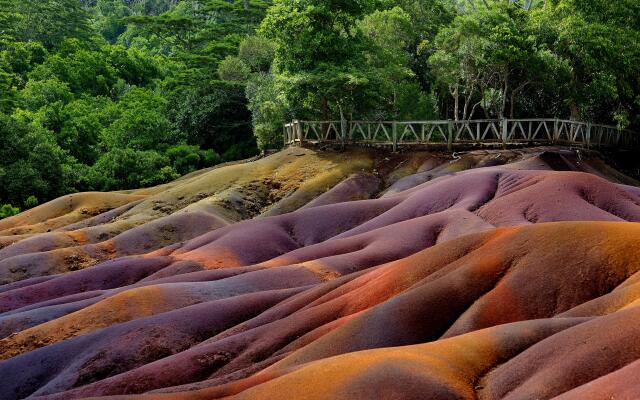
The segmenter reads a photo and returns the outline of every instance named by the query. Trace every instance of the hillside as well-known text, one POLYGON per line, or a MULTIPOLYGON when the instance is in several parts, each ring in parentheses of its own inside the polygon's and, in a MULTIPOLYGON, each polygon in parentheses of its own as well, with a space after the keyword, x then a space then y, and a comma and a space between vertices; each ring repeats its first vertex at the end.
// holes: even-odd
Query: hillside
POLYGON ((478 150, 452 154, 422 151, 387 152, 379 149, 286 149, 262 158, 218 165, 153 188, 115 192, 86 192, 63 196, 0 222, 0 399, 74 399, 105 396, 121 399, 371 399, 630 399, 640 397, 638 329, 640 316, 640 183, 615 170, 596 152, 550 147, 503 150, 478 150))

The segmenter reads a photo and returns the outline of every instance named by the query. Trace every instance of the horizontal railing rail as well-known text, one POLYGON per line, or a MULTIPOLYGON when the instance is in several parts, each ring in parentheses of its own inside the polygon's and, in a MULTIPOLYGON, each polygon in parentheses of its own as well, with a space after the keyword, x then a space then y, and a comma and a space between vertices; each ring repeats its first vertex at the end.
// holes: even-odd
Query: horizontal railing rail
POLYGON ((469 120, 391 121, 342 120, 317 121, 295 120, 283 126, 284 145, 301 145, 305 143, 320 143, 390 145, 394 150, 403 145, 419 145, 444 144, 450 149, 456 144, 536 144, 563 144, 587 147, 610 147, 633 148, 640 147, 640 137, 634 132, 607 125, 564 119, 527 118, 529 119, 483 119, 469 120))

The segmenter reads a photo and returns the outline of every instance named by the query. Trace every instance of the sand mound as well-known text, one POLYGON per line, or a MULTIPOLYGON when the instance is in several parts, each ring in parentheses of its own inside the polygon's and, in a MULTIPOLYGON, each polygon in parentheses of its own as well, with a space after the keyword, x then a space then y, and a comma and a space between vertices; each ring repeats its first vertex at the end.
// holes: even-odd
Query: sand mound
POLYGON ((334 154, 292 148, 260 160, 202 171, 166 185, 134 193, 78 194, 72 208, 62 198, 3 222, 4 238, 13 238, 0 251, 0 349, 0 398, 72 399, 100 396, 159 399, 267 398, 350 399, 386 398, 483 399, 634 397, 638 390, 632 379, 640 359, 636 327, 640 314, 640 194, 632 181, 609 168, 599 158, 566 150, 480 151, 454 155, 419 152, 392 154, 361 150, 334 154))

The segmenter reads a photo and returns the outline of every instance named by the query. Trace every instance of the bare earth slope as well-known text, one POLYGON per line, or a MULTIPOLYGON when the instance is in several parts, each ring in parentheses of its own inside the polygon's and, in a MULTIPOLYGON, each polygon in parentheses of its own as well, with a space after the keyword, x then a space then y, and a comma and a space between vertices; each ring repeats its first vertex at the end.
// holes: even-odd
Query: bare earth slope
POLYGON ((342 152, 289 149, 258 160, 200 171, 163 186, 119 193, 84 193, 69 195, 0 222, 0 399, 69 399, 103 397, 131 399, 374 399, 634 399, 640 396, 640 249, 640 191, 636 182, 610 168, 595 154, 557 148, 516 150, 481 150, 457 154, 418 152, 393 153, 361 149, 342 152))

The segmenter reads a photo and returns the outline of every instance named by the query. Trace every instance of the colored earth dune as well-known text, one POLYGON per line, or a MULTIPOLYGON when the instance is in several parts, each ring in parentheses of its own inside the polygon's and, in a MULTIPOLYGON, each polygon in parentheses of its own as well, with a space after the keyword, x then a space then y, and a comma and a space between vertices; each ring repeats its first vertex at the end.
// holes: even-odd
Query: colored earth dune
POLYGON ((235 163, 193 173, 167 185, 125 192, 71 194, 0 222, 0 399, 79 399, 83 398, 154 399, 640 399, 640 189, 635 181, 609 167, 597 153, 559 148, 473 151, 456 154, 420 151, 397 153, 363 149, 340 152, 293 148, 254 161, 235 163))

